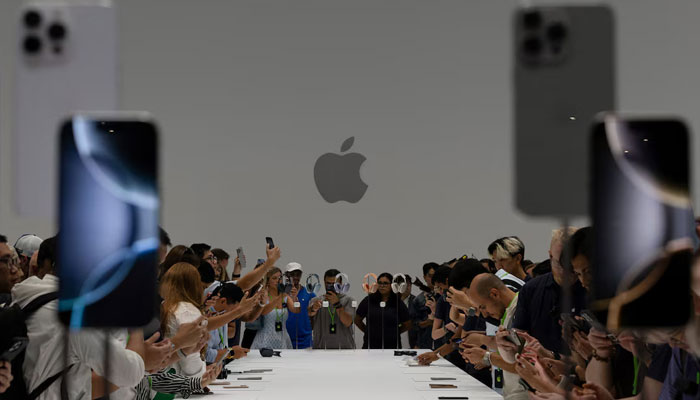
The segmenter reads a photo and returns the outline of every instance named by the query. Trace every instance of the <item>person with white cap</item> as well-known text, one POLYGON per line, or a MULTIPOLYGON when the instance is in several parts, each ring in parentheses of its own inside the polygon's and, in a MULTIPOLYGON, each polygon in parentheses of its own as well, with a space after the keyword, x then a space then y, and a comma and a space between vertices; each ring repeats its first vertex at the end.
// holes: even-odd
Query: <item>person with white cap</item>
POLYGON ((19 256, 20 262, 19 266, 22 271, 25 278, 30 276, 29 264, 31 258, 38 250, 43 240, 37 236, 32 234, 24 234, 17 239, 14 246, 19 256))
POLYGON ((296 262, 292 262, 286 265, 286 274, 289 278, 294 288, 298 291, 297 296, 300 308, 300 312, 296 314, 290 314, 286 323, 287 331, 291 338, 294 349, 302 349, 312 347, 312 329, 308 312, 308 308, 310 300, 315 297, 315 293, 309 293, 306 288, 300 285, 301 278, 303 273, 302 266, 296 262))

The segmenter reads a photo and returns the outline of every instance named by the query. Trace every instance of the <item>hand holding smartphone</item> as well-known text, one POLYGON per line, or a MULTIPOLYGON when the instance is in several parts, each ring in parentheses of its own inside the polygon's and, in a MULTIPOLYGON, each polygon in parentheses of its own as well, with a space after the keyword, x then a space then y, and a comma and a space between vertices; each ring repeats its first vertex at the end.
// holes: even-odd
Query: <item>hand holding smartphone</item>
POLYGON ((273 239, 270 237, 266 237, 266 241, 269 249, 273 249, 275 246, 273 239))

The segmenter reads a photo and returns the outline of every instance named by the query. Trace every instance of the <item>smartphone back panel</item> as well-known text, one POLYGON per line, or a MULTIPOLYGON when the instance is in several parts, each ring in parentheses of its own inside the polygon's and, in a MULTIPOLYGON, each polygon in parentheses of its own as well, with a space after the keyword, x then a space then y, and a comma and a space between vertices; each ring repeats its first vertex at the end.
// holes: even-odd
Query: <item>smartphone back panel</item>
POLYGON ((514 157, 515 201, 517 208, 526 214, 536 216, 567 216, 586 215, 588 211, 588 134, 595 115, 600 111, 615 110, 615 49, 614 22, 611 9, 604 6, 573 6, 569 7, 534 7, 517 10, 514 21, 514 157))
POLYGON ((56 139, 62 120, 76 111, 115 110, 118 105, 118 70, 116 10, 106 1, 89 4, 33 1, 24 4, 17 17, 18 25, 16 49, 14 134, 15 151, 13 155, 14 183, 14 201, 19 215, 34 217, 51 217, 55 215, 57 163, 56 139))

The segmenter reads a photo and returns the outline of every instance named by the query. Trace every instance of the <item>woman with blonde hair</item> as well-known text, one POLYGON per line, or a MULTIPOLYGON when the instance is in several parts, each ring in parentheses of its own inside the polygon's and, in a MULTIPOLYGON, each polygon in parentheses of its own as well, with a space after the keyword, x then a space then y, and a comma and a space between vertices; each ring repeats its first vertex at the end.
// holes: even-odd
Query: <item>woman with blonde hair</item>
POLYGON ((299 313, 300 310, 294 305, 297 301, 297 289, 292 286, 289 295, 280 289, 280 283, 282 276, 281 270, 277 267, 273 267, 266 273, 264 285, 268 292, 269 302, 262 310, 262 328, 256 334, 251 347, 253 349, 267 348, 280 349, 292 349, 292 344, 290 336, 286 330, 286 323, 288 316, 288 312, 295 313, 299 313))
MULTIPOLYGON (((180 262, 170 267, 161 279, 160 294, 164 301, 161 308, 161 330, 166 338, 172 338, 182 324, 197 320, 202 314, 200 310, 202 306, 203 296, 199 274, 196 268, 191 264, 180 262)), ((191 377, 201 377, 206 370, 206 366, 200 355, 201 348, 206 345, 206 340, 203 344, 199 344, 178 351, 179 359, 174 366, 176 373, 191 377)))

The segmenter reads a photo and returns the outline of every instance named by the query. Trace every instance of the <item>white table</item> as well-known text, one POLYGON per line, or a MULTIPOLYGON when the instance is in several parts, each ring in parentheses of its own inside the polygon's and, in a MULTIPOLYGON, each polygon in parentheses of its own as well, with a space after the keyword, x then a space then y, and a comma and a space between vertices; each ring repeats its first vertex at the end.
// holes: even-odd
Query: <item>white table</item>
POLYGON ((294 399, 313 400, 372 399, 437 400, 439 396, 467 396, 471 400, 503 398, 500 395, 443 359, 428 367, 408 367, 402 357, 393 356, 393 350, 282 350, 282 357, 262 358, 257 350, 251 350, 249 355, 228 365, 229 371, 240 371, 254 369, 274 369, 271 374, 229 374, 228 382, 232 385, 245 384, 256 390, 226 389, 222 386, 210 385, 214 393, 206 398, 246 400, 290 400, 294 399), (431 377, 449 377, 457 380, 431 382, 459 385, 459 389, 427 390, 431 377), (238 381, 238 377, 262 377, 264 381, 238 381))

